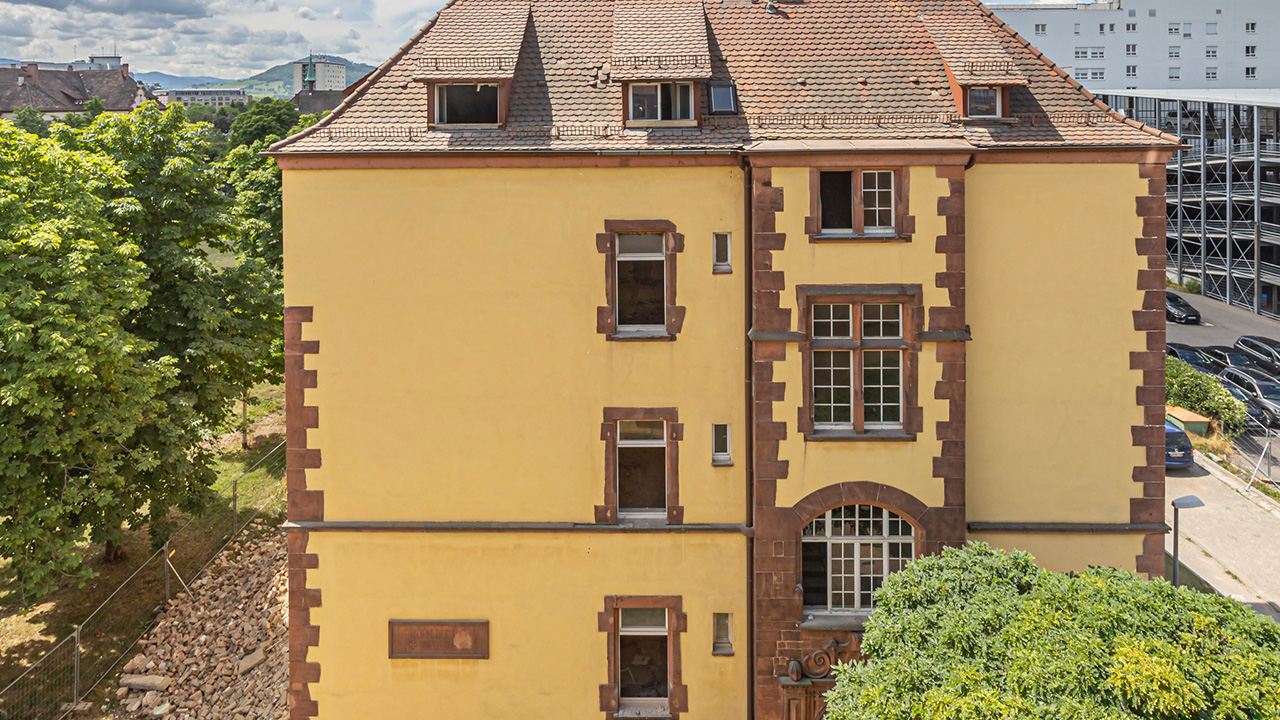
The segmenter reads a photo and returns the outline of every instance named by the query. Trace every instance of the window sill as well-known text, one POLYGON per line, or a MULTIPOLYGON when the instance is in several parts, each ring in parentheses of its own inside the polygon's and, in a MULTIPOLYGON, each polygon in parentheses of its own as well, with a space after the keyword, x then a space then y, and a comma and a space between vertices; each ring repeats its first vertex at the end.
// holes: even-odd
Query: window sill
POLYGON ((666 512, 647 514, 628 514, 624 511, 619 513, 616 525, 622 527, 650 528, 663 527, 667 527, 669 524, 666 517, 666 512))
POLYGON ((731 265, 727 264, 720 264, 718 263, 713 265, 713 274, 732 274, 732 269, 731 265))
POLYGON ((622 330, 607 335, 607 339, 611 341, 675 341, 675 335, 665 331, 635 330, 622 330))
POLYGON ((865 624, 871 617, 871 611, 861 611, 852 613, 805 613, 805 619, 799 625, 799 629, 803 631, 849 631, 857 633, 863 632, 865 624))
POLYGON ((668 128, 695 128, 699 126, 697 120, 628 120, 625 126, 629 129, 668 128))
POLYGON ((650 708, 622 707, 611 715, 615 718, 672 718, 673 716, 668 708, 650 708))
POLYGON ((734 656, 733 650, 713 650, 712 653, 713 656, 722 657, 730 657, 734 656))
POLYGON ((869 430, 859 433, 851 430, 817 429, 811 432, 803 433, 807 442, 854 442, 875 441, 898 442, 912 442, 916 440, 916 433, 910 433, 900 429, 884 430, 869 430))
POLYGON ((714 467, 732 467, 734 463, 731 458, 713 458, 711 464, 714 467))
POLYGON ((1019 118, 991 116, 987 117, 981 116, 965 117, 960 118, 960 123, 966 125, 980 125, 984 124, 1007 125, 1018 124, 1019 118))
POLYGON ((824 232, 809 236, 810 242, 815 244, 830 243, 834 244, 843 243, 897 243, 910 242, 912 239, 911 235, 899 233, 869 234, 856 235, 851 233, 824 232))

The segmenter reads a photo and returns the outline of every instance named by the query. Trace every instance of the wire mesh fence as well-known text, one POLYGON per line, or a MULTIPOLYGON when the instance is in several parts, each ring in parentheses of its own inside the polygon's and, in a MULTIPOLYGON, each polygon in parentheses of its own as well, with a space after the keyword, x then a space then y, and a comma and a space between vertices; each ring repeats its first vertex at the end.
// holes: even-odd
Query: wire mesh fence
POLYGON ((1246 431, 1237 436, 1232 443, 1236 457, 1232 459, 1234 464, 1247 474, 1247 490, 1259 485, 1266 485, 1280 491, 1280 463, 1276 460, 1280 451, 1280 434, 1268 427, 1251 424, 1246 431))
POLYGON ((252 497, 242 498, 242 481, 258 472, 276 480, 283 477, 286 455, 283 441, 245 471, 214 487, 215 499, 203 513, 188 519, 92 612, 77 627, 0 692, 0 717, 4 720, 55 720, 66 716, 123 661, 126 654, 144 636, 167 603, 188 587, 212 562, 215 557, 265 509, 275 507, 283 498, 283 487, 278 483, 254 487, 252 497))

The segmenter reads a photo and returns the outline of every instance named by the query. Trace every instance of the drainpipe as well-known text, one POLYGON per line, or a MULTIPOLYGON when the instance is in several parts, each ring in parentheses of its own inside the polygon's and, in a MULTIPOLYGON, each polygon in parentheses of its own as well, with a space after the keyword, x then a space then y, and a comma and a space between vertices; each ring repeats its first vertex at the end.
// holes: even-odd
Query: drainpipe
POLYGON ((753 348, 751 342, 747 337, 753 322, 754 276, 753 259, 753 174, 750 159, 742 155, 740 159, 744 175, 744 260, 745 270, 744 293, 745 297, 744 316, 744 381, 746 412, 745 444, 746 448, 746 502, 745 523, 747 530, 746 536, 747 660, 747 720, 755 720, 755 685, 756 659, 754 613, 754 402, 753 348))

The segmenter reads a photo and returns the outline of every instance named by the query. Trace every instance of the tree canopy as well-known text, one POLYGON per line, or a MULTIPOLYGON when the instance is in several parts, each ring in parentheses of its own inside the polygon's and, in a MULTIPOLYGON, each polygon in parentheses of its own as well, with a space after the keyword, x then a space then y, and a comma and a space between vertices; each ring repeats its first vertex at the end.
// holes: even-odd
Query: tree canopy
POLYGON ((245 111, 236 116, 231 127, 231 141, 233 147, 251 145, 263 140, 269 136, 284 137, 299 121, 299 111, 287 100, 266 98, 249 104, 245 111))
POLYGON ((999 551, 981 543, 915 561, 888 578, 876 595, 876 608, 861 645, 867 661, 840 667, 834 690, 827 695, 829 720, 973 720, 1017 718, 1052 720, 1110 720, 1196 718, 1280 718, 1280 625, 1237 602, 1172 586, 1163 580, 1147 581, 1121 570, 1094 568, 1079 574, 1059 574, 1039 569, 1027 553, 999 551))

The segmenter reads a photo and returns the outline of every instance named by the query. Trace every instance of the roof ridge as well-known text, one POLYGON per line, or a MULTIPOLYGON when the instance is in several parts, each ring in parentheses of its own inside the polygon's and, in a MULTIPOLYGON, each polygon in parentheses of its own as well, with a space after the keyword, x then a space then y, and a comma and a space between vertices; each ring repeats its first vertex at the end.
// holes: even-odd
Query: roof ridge
POLYGON ((275 152, 308 137, 331 124, 344 113, 349 106, 364 95, 373 84, 384 76, 415 46, 422 40, 439 19, 442 13, 463 0, 449 0, 432 16, 428 22, 389 58, 364 78, 360 85, 331 112, 319 122, 293 135, 283 139, 269 146, 267 152, 275 152))
POLYGON ((1096 96, 1014 29, 992 11, 980 0, 966 0, 994 22, 997 26, 1011 36, 1015 41, 1030 51, 1035 59, 1039 60, 1051 70, 1066 80, 1069 86, 1076 90, 1089 102, 1116 120, 1161 139, 1182 143, 1180 138, 1127 117, 1116 111, 1096 96))

